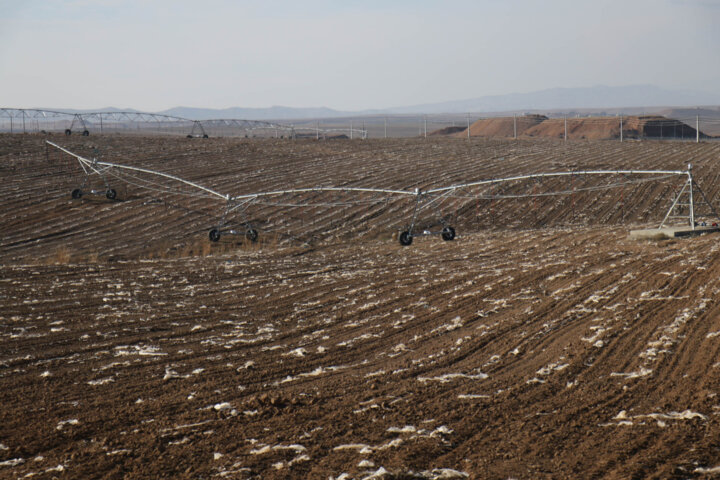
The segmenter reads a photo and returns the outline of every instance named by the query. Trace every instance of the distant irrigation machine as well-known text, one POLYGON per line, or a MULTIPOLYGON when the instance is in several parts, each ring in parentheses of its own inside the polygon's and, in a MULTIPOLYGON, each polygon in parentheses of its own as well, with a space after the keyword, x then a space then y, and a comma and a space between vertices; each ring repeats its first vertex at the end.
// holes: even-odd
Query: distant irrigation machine
POLYGON ((310 195, 337 194, 351 195, 370 194, 375 200, 366 203, 376 203, 391 197, 403 197, 411 201, 412 210, 408 223, 398 231, 398 241, 403 246, 410 246, 416 237, 438 235, 445 241, 453 241, 457 236, 450 217, 443 215, 438 207, 445 201, 453 199, 461 201, 523 199, 574 194, 581 191, 604 190, 626 185, 662 180, 675 177, 684 178, 682 185, 673 196, 671 204, 658 228, 663 228, 671 222, 680 222, 693 231, 699 225, 705 225, 705 221, 698 222, 696 208, 700 203, 707 207, 706 217, 714 219, 712 226, 717 227, 718 215, 711 201, 693 178, 691 163, 686 170, 586 170, 539 173, 482 180, 423 190, 418 188, 414 190, 360 187, 324 186, 275 190, 237 195, 229 195, 174 175, 140 167, 85 158, 47 140, 46 146, 59 150, 76 159, 84 175, 82 183, 71 191, 71 198, 80 199, 86 195, 103 195, 110 200, 116 200, 117 192, 110 183, 113 179, 149 191, 215 199, 221 203, 219 219, 209 230, 208 237, 213 242, 217 242, 225 235, 240 235, 252 242, 258 241, 259 233, 246 214, 251 205, 282 207, 308 207, 320 205, 327 207, 363 204, 355 201, 311 203, 308 199, 292 202, 277 200, 310 195), (572 185, 575 178, 604 177, 623 180, 599 185, 592 185, 548 192, 522 190, 507 192, 497 188, 505 184, 524 182, 541 182, 547 179, 569 178, 572 185), (421 212, 431 212, 433 223, 421 225, 418 219, 421 212), (91 188, 93 177, 103 182, 101 188, 91 188), (240 216, 239 227, 234 227, 231 216, 240 216))
POLYGON ((189 138, 207 138, 211 135, 224 136, 295 138, 299 136, 320 139, 342 134, 354 138, 367 138, 367 130, 352 127, 345 128, 297 127, 270 121, 237 119, 214 119, 196 120, 172 115, 135 111, 66 112, 55 110, 8 108, 0 108, 0 132, 19 133, 44 133, 57 132, 68 136, 75 135, 88 136, 92 134, 121 133, 183 135, 189 138))

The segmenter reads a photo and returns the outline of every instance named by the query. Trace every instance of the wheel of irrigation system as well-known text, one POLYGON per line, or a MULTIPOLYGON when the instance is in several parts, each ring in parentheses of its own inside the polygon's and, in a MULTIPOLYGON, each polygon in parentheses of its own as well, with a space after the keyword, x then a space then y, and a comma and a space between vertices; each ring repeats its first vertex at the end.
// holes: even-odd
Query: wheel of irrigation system
POLYGON ((188 138, 192 138, 194 137, 190 134, 189 134, 185 137, 188 138))
POLYGON ((217 229, 211 229, 209 233, 209 239, 213 242, 218 242, 221 236, 220 231, 217 229))
POLYGON ((455 236, 455 230, 452 226, 448 226, 443 228, 441 236, 444 241, 450 241, 454 240, 455 236))
POLYGON ((71 194, 73 199, 80 199, 82 196, 82 191, 79 189, 74 189, 71 194))
POLYGON ((246 238, 252 242, 257 242, 258 236, 258 232, 255 230, 251 228, 246 233, 246 238))
POLYGON ((116 198, 117 194, 117 192, 113 189, 108 189, 106 192, 106 197, 111 200, 113 200, 116 198))
POLYGON ((85 130, 82 132, 82 136, 89 136, 90 134, 91 133, 87 130, 85 130))
POLYGON ((204 134, 203 137, 204 138, 206 139, 210 137, 209 136, 208 134, 204 134))
POLYGON ((64 132, 66 136, 70 136, 72 133, 71 129, 66 129, 65 132, 64 132))
POLYGON ((412 244, 412 237, 408 231, 405 231, 401 233, 399 237, 399 241, 402 246, 408 246, 412 244))

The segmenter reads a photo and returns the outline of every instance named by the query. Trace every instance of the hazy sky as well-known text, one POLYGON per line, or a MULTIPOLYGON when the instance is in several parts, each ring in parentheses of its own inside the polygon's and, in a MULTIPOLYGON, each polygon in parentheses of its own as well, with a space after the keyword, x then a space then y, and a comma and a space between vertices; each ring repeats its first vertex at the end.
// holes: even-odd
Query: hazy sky
POLYGON ((193 0, 0 0, 0 107, 83 108, 115 107, 157 111, 176 106, 214 107, 323 106, 344 110, 393 107, 560 87, 647 84, 676 89, 715 91, 720 83, 720 0, 464 0, 442 1, 416 0, 193 0))

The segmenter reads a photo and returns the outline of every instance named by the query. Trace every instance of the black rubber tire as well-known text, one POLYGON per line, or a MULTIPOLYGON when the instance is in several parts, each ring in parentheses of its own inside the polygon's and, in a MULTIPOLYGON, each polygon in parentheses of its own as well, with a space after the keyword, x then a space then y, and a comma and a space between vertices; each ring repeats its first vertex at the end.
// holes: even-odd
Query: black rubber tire
POLYGON ((255 230, 251 228, 246 233, 246 238, 252 242, 257 242, 258 238, 258 232, 255 230))
POLYGON ((90 134, 91 133, 87 130, 85 130, 82 132, 82 136, 89 136, 90 134))
POLYGON ((203 138, 209 138, 209 137, 206 133, 205 135, 204 133, 203 138))
POLYGON ((401 233, 399 237, 399 241, 402 246, 408 246, 412 244, 413 237, 412 237, 408 231, 405 231, 401 233))
POLYGON ((83 193, 82 192, 80 189, 74 189, 71 194, 72 198, 75 199, 79 199, 81 198, 83 193))
POLYGON ((209 238, 212 242, 216 242, 220 240, 221 235, 219 230, 215 229, 211 229, 209 233, 209 238))
POLYGON ((454 240, 456 233, 454 228, 452 227, 448 226, 443 228, 441 236, 444 241, 450 241, 454 240))
POLYGON ((190 134, 189 134, 185 137, 188 138, 192 138, 194 137, 190 134))
POLYGON ((113 189, 108 189, 106 192, 106 198, 112 200, 113 200, 116 198, 117 194, 117 192, 113 189))
POLYGON ((70 136, 72 133, 71 129, 66 129, 65 132, 64 132, 66 136, 70 136))

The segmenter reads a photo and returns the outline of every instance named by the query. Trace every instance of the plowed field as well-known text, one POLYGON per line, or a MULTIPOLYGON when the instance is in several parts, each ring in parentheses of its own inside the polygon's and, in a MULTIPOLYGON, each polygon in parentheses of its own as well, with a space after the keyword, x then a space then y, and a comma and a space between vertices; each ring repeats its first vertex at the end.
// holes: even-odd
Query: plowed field
MULTIPOLYGON (((668 180, 593 191, 592 179, 575 179, 577 191, 563 196, 499 200, 454 200, 439 213, 453 220, 460 236, 450 243, 437 237, 419 238, 408 248, 390 237, 407 221, 413 204, 396 200, 360 204, 287 207, 256 205, 248 214, 268 241, 252 244, 230 235, 210 244, 206 235, 217 205, 204 199, 176 199, 118 186, 120 202, 99 198, 70 199, 78 179, 68 159, 45 149, 42 136, 1 136, 0 143, 0 478, 587 478, 704 478, 720 474, 720 244, 717 236, 642 242, 628 239, 628 228, 662 219, 677 182, 668 180)), ((291 186, 330 185, 419 188, 522 173, 595 168, 683 168, 692 161, 696 177, 709 197, 717 193, 718 144, 432 140, 315 142, 89 137, 57 141, 85 155, 162 170, 234 194, 291 186)), ((537 188, 560 190, 560 180, 537 188)), ((517 184, 502 193, 535 187, 517 184)))

